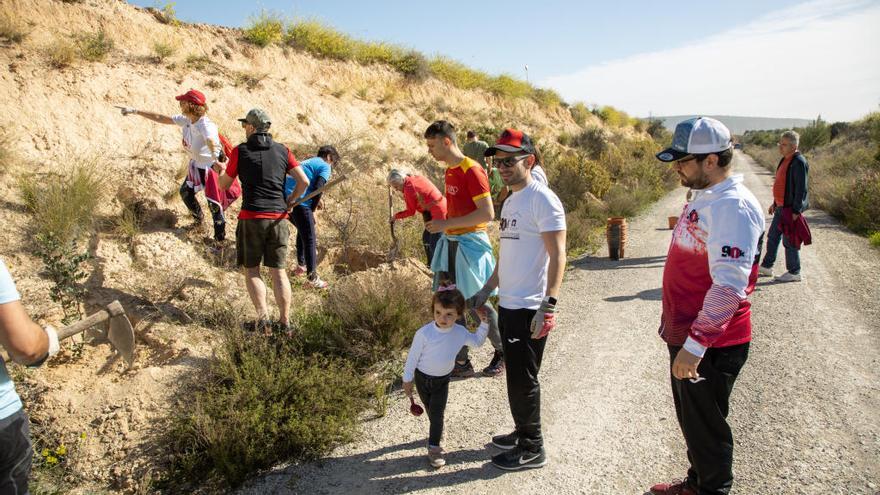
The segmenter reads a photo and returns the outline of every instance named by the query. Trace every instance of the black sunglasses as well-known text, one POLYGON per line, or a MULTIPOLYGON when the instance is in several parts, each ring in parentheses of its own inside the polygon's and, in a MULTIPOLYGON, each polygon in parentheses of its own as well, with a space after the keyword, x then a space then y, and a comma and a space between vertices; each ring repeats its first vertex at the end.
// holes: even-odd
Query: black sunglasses
POLYGON ((525 155, 515 156, 502 159, 495 159, 494 162, 496 166, 505 168, 509 168, 514 166, 520 161, 525 158, 529 156, 528 154, 525 155))

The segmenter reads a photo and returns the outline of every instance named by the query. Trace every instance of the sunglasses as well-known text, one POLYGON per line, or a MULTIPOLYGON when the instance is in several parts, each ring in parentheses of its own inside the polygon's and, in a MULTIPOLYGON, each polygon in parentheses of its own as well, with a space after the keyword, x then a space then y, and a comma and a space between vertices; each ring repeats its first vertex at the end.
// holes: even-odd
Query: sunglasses
POLYGON ((509 157, 504 159, 495 159, 494 162, 495 165, 500 168, 509 168, 514 166, 520 161, 530 155, 522 155, 518 156, 509 157))
POLYGON ((683 165, 688 162, 692 160, 696 160, 696 157, 692 155, 689 155, 675 162, 679 165, 683 165))

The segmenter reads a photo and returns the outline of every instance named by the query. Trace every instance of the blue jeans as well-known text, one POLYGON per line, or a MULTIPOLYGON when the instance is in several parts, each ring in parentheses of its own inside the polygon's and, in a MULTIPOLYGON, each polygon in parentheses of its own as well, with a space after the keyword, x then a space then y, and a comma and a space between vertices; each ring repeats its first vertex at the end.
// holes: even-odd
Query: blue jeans
POLYGON ((793 274, 799 274, 801 268, 800 263, 799 252, 782 233, 780 229, 782 207, 778 207, 775 212, 767 234, 767 249, 761 266, 768 268, 772 268, 776 260, 780 239, 784 245, 786 267, 787 271, 793 274))

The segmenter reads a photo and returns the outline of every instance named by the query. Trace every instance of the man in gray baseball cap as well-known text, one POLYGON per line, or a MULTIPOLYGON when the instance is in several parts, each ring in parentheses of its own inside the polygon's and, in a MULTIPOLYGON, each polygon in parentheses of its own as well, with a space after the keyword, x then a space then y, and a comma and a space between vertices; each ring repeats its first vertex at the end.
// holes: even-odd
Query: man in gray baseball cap
POLYGON ((763 210, 754 195, 744 186, 742 175, 732 173, 733 150, 729 130, 719 120, 700 117, 683 121, 676 126, 671 146, 656 155, 659 160, 671 163, 682 184, 692 190, 673 233, 664 268, 662 283, 662 311, 659 332, 669 351, 671 387, 676 416, 687 447, 689 466, 685 477, 671 483, 656 484, 649 489, 650 495, 727 495, 733 483, 733 433, 726 419, 730 406, 729 399, 736 379, 748 356, 751 337, 750 304, 747 298, 754 288, 764 223, 763 210))
POLYGON ((271 125, 271 120, 268 114, 263 109, 257 108, 252 108, 247 114, 245 118, 237 119, 240 123, 252 125, 257 132, 267 132, 271 125))

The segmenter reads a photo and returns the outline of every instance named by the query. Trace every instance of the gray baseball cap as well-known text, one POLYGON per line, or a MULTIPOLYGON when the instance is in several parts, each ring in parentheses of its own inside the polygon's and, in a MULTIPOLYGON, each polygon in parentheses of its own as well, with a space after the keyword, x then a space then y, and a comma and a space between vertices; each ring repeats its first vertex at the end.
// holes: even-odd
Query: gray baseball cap
POLYGON ((252 108, 247 114, 245 118, 238 119, 238 122, 247 123, 258 129, 267 129, 271 124, 271 120, 268 114, 263 109, 257 108, 252 108))

